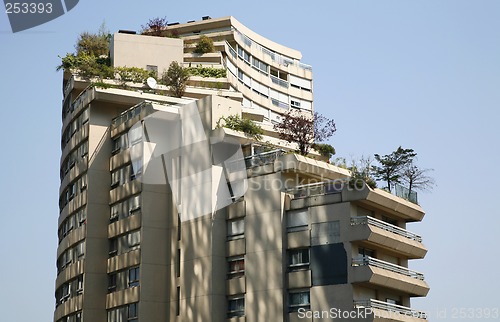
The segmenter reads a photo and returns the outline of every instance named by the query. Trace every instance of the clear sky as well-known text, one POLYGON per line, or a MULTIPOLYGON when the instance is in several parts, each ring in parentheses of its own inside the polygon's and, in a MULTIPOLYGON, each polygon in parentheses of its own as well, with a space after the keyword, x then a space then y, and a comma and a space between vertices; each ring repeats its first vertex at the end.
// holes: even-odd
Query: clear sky
POLYGON ((419 201, 427 212, 423 222, 409 225, 409 229, 422 235, 429 250, 427 258, 409 263, 411 268, 424 272, 431 289, 427 298, 413 300, 413 307, 430 312, 431 321, 451 321, 458 308, 500 308, 499 296, 500 234, 499 180, 500 96, 500 0, 431 0, 259 1, 132 1, 86 0, 62 17, 28 31, 12 34, 5 12, 0 12, 0 88, 4 125, 0 128, 3 146, 0 161, 4 176, 0 182, 1 213, 0 260, 2 321, 52 321, 54 306, 55 261, 57 237, 62 74, 55 71, 61 57, 72 50, 79 31, 96 31, 104 20, 111 32, 121 29, 137 30, 151 18, 165 15, 170 22, 196 20, 206 15, 217 17, 232 15, 252 30, 277 42, 302 51, 303 62, 313 66, 315 109, 336 121, 338 130, 331 141, 339 155, 347 158, 390 153, 400 145, 417 151, 420 166, 435 169, 433 174, 438 185, 431 193, 419 193, 419 201))

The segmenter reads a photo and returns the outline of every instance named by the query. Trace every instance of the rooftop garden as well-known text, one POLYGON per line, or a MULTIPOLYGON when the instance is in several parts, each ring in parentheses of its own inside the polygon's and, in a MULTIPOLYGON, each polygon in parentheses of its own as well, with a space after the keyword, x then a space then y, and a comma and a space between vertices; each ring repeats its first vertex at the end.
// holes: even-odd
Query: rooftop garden
MULTIPOLYGON (((180 64, 173 61, 168 70, 164 70, 159 76, 156 71, 149 71, 143 68, 122 66, 113 68, 109 54, 111 35, 104 25, 95 33, 87 32, 82 32, 79 36, 75 45, 75 51, 61 58, 61 64, 57 66, 57 70, 63 70, 79 76, 88 81, 94 86, 105 88, 130 88, 129 83, 142 84, 146 84, 147 79, 151 77, 155 79, 158 84, 167 86, 175 97, 181 97, 184 92, 187 82, 191 76, 196 76, 206 78, 226 78, 226 70, 222 68, 203 67, 202 65, 191 67, 184 67, 180 64)), ((147 35, 153 35, 164 34, 163 23, 159 17, 150 21, 143 29, 142 34, 147 35)), ((200 51, 204 51, 213 49, 213 43, 205 41, 200 51)), ((217 88, 221 86, 213 85, 212 87, 217 88)))

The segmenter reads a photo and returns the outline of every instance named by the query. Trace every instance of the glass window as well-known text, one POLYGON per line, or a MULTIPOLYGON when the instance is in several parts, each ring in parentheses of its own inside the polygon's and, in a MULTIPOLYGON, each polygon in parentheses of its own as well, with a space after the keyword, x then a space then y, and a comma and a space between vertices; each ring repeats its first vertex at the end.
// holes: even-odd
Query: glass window
POLYGON ((110 273, 112 274, 108 274, 108 292, 113 292, 116 290, 117 284, 117 274, 115 273, 110 273))
POLYGON ((230 278, 242 276, 244 274, 245 266, 245 262, 243 257, 236 257, 238 258, 233 258, 228 260, 228 274, 230 278))
POLYGON ((297 211, 289 211, 287 214, 287 227, 289 231, 293 231, 304 230, 308 228, 308 211, 306 210, 301 210, 297 211))
POLYGON ((244 225, 244 219, 242 218, 240 219, 229 221, 227 222, 228 236, 230 238, 239 238, 243 237, 244 233, 245 226, 244 225))
POLYGON ((303 248, 305 249, 300 249, 290 250, 288 254, 288 263, 290 268, 303 268, 308 266, 310 261, 309 256, 309 249, 307 248, 303 248))
POLYGON ((291 311, 295 311, 301 308, 309 309, 310 307, 310 291, 294 291, 289 293, 289 306, 291 311))
POLYGON ((128 321, 131 322, 137 322, 138 320, 138 303, 133 303, 128 305, 128 321))
POLYGON ((139 267, 135 267, 128 270, 128 286, 131 287, 138 286, 139 284, 139 267))
POLYGON ((244 316, 245 312, 245 302, 244 297, 239 297, 237 298, 233 298, 228 300, 228 317, 244 316))

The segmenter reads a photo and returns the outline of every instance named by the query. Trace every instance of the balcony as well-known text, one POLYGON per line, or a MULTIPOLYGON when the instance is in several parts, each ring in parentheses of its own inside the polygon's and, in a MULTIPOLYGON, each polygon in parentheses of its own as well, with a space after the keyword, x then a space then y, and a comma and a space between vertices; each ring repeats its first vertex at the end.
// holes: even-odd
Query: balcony
POLYGON ((412 240, 416 241, 420 243, 422 242, 422 237, 397 226, 393 225, 369 216, 361 216, 357 217, 351 217, 351 225, 355 226, 356 225, 371 225, 377 227, 386 231, 394 233, 412 240))
POLYGON ((350 220, 351 227, 349 236, 351 241, 364 241, 372 245, 402 254, 411 259, 423 258, 428 251, 422 243, 422 237, 418 235, 399 227, 374 218, 369 216, 360 216, 358 217, 352 217, 350 220))
POLYGON ((379 286, 394 289, 408 294, 412 296, 423 296, 427 295, 429 288, 427 284, 424 280, 424 275, 421 273, 407 268, 367 256, 364 256, 352 259, 351 282, 354 283, 373 284, 379 286))
MULTIPOLYGON (((291 209, 296 209, 311 206, 316 206, 344 202, 355 202, 370 207, 374 207, 396 216, 408 222, 415 221, 422 221, 424 213, 421 207, 413 202, 407 200, 380 189, 372 189, 365 185, 361 188, 353 187, 349 184, 349 178, 339 178, 333 180, 298 186, 286 191, 292 195, 291 209)), ((337 173, 341 175, 341 169, 337 168, 337 173)), ((345 172, 349 173, 346 169, 345 172)))
POLYGON ((427 321, 427 315, 425 312, 412 309, 408 307, 403 306, 372 299, 367 300, 354 301, 354 307, 360 309, 369 309, 374 316, 374 321, 385 321, 389 320, 394 321, 403 321, 420 322, 427 321))
POLYGON ((245 164, 247 168, 250 168, 257 167, 273 163, 277 158, 285 153, 285 151, 280 149, 270 151, 266 152, 252 155, 244 158, 245 164))

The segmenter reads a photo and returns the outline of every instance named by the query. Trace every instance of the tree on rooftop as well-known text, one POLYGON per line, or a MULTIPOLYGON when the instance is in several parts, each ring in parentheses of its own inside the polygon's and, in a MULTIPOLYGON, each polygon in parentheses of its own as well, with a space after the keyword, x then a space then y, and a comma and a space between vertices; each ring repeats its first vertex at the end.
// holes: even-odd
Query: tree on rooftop
POLYGON ((146 24, 141 26, 142 30, 141 34, 145 35, 158 36, 162 36, 164 32, 164 31, 167 27, 168 22, 166 18, 167 17, 160 18, 162 17, 157 17, 149 20, 146 24))
POLYGON ((204 35, 202 35, 199 40, 194 51, 194 53, 202 54, 214 52, 215 48, 214 47, 213 40, 210 38, 204 35))
POLYGON ((173 61, 170 65, 167 71, 163 74, 162 78, 162 82, 170 88, 173 93, 175 97, 181 98, 184 94, 186 88, 186 84, 189 78, 189 74, 186 68, 182 67, 177 61, 173 61))
POLYGON ((220 118, 217 123, 217 127, 224 127, 245 133, 248 136, 258 141, 260 141, 264 132, 262 128, 252 120, 243 118, 238 115, 228 115, 230 116, 220 118), (223 121, 223 124, 220 122, 223 121))
POLYGON ((401 183, 402 175, 404 167, 412 163, 417 154, 415 153, 413 149, 404 149, 400 146, 397 150, 388 155, 384 155, 374 154, 375 158, 380 164, 380 166, 373 166, 373 172, 376 179, 380 181, 385 181, 387 185, 386 188, 390 191, 395 183, 401 183))
POLYGON ((402 170, 401 174, 401 178, 403 182, 407 184, 410 193, 415 190, 430 190, 434 187, 435 183, 434 179, 427 174, 434 169, 422 169, 415 165, 412 159, 412 161, 405 165, 402 170))
POLYGON ((75 44, 76 56, 84 54, 91 56, 99 57, 103 55, 108 56, 109 52, 110 40, 111 37, 109 32, 106 28, 104 22, 99 29, 97 33, 86 32, 82 32, 79 36, 76 45, 75 44))
POLYGON ((312 115, 294 111, 290 111, 284 115, 279 123, 274 125, 274 129, 279 133, 280 138, 288 142, 298 144, 298 152, 302 155, 307 155, 315 142, 321 142, 326 140, 334 134, 336 130, 336 126, 334 120, 329 119, 321 115, 316 112, 312 115))

